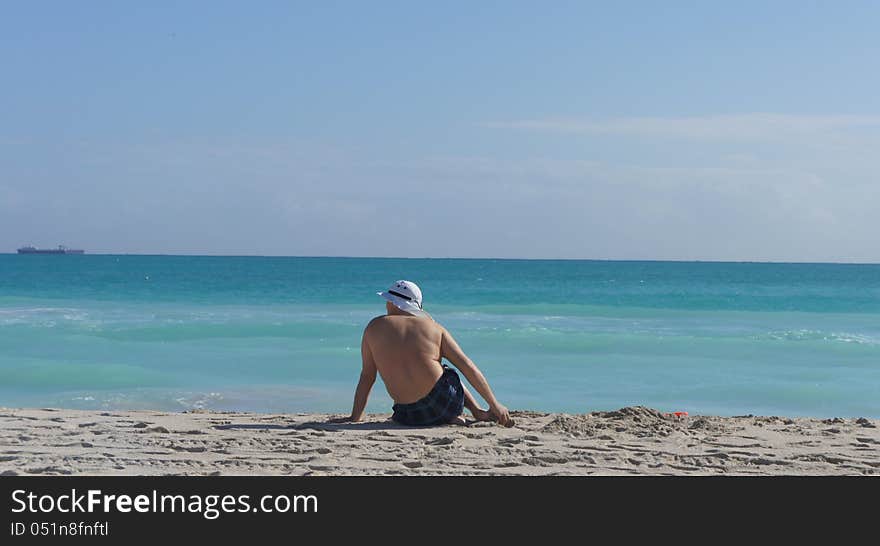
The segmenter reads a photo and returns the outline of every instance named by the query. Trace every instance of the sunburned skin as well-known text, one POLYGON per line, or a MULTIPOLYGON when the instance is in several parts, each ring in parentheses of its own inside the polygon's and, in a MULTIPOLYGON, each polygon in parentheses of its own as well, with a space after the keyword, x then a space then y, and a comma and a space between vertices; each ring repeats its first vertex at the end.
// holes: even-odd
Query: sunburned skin
MULTIPOLYGON (((489 404, 489 411, 480 408, 468 390, 464 389, 465 406, 477 420, 495 420, 505 426, 513 426, 508 409, 498 402, 483 374, 462 350, 449 332, 429 316, 415 316, 399 309, 390 302, 386 302, 386 315, 375 317, 366 327, 363 335, 361 349, 363 365, 351 415, 338 421, 358 421, 362 419, 368 396, 378 371, 391 398, 398 404, 409 404, 419 400, 429 393, 443 373, 441 362, 444 357, 454 365, 489 404)), ((464 418, 460 416, 451 422, 464 425, 464 418)))

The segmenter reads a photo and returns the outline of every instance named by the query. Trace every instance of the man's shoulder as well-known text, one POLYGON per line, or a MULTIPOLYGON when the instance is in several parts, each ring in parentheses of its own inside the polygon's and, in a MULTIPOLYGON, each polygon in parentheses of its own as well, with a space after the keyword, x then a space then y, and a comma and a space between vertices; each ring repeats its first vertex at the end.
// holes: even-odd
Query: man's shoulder
POLYGON ((418 324, 420 328, 436 329, 442 332, 446 331, 443 326, 431 318, 415 317, 405 317, 398 315, 379 315, 370 320, 365 329, 365 333, 375 329, 380 328, 385 324, 392 328, 396 328, 402 325, 401 320, 406 320, 408 324, 418 324))
POLYGON ((387 315, 380 315, 371 319, 365 328, 365 330, 369 330, 372 327, 379 323, 383 322, 387 317, 387 315))
MULTIPOLYGON (((388 324, 393 325, 398 323, 401 318, 408 318, 401 315, 380 315, 376 317, 373 317, 364 329, 365 332, 378 326, 384 324, 388 324)), ((415 319, 417 324, 424 328, 435 328, 443 332, 447 332, 446 328, 432 317, 428 316, 429 317, 407 317, 410 319, 415 319)))

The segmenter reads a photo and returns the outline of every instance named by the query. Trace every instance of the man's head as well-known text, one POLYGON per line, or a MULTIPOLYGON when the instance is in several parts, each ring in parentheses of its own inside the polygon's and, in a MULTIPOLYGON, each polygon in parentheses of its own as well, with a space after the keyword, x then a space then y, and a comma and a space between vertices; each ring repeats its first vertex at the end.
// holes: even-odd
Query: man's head
POLYGON ((389 314, 399 314, 395 310, 417 316, 426 316, 426 314, 422 309, 422 294, 420 289, 414 282, 403 280, 397 280, 387 291, 376 293, 386 299, 386 308, 389 314))

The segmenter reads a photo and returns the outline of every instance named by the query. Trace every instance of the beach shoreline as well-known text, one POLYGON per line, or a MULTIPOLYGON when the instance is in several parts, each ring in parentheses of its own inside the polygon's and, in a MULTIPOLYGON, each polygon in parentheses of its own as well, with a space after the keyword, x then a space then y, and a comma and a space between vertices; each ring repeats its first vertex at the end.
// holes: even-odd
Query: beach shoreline
POLYGON ((91 411, 60 409, 0 409, 0 476, 27 475, 737 475, 880 475, 880 419, 850 418, 817 419, 768 416, 725 417, 692 415, 680 417, 637 405, 615 411, 574 414, 515 411, 516 426, 507 429, 493 423, 473 423, 468 426, 404 427, 390 421, 388 414, 371 414, 361 423, 332 424, 328 414, 267 414, 228 412, 91 411))

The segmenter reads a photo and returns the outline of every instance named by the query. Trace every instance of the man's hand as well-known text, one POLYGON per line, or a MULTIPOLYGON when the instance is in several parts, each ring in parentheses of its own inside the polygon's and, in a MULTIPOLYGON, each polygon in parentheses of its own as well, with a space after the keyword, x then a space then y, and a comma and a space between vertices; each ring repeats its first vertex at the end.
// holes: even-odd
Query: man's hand
POLYGON ((494 416, 498 423, 506 427, 511 427, 514 425, 514 421, 510 417, 508 409, 504 406, 500 404, 495 405, 490 407, 490 413, 494 416))

